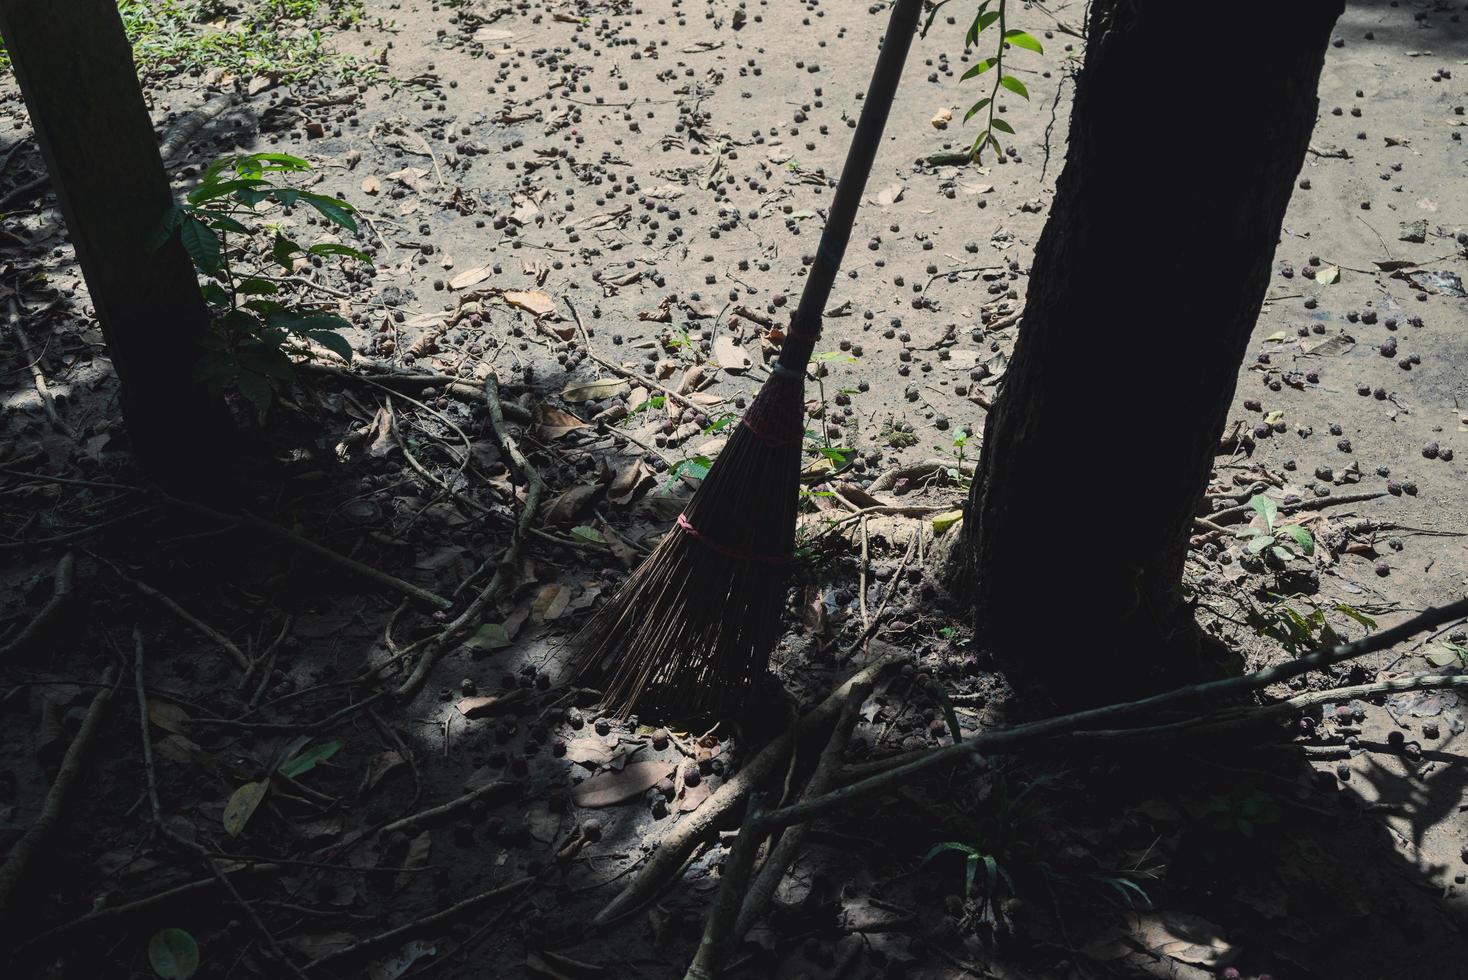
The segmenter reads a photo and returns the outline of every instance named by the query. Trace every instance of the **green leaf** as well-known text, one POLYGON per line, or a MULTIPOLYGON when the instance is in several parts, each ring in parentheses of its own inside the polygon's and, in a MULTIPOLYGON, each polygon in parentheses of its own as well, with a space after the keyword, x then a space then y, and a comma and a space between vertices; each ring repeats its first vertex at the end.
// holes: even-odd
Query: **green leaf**
POLYGON ((295 756, 280 767, 279 771, 282 775, 293 778, 304 774, 312 769, 318 764, 328 759, 341 749, 344 742, 340 739, 334 739, 315 746, 295 756))
POLYGON ((960 81, 967 80, 982 75, 992 68, 997 64, 997 59, 993 58, 988 58, 980 61, 973 65, 961 76, 960 81))
POLYGON ((230 301, 229 295, 219 283, 210 281, 201 285, 201 292, 206 302, 219 306, 228 306, 230 301))
POLYGON ((302 249, 293 241, 277 235, 271 250, 271 257, 288 272, 294 272, 293 255, 302 249))
POLYGON ((1272 548, 1272 554, 1281 561, 1287 562, 1293 558, 1294 556, 1288 548, 1278 545, 1272 548))
POLYGON ((254 189, 266 184, 265 180, 244 178, 216 183, 212 182, 200 185, 187 195, 187 200, 192 204, 199 204, 222 197, 229 196, 242 189, 254 189))
POLYGON ((965 123, 971 118, 986 107, 993 99, 986 97, 973 104, 965 115, 963 120, 965 123))
POLYGON ((595 544, 606 544, 604 536, 594 528, 587 526, 579 526, 571 529, 569 533, 572 537, 585 542, 595 544))
POLYGON ((1023 30, 1013 29, 1005 31, 1003 37, 1004 41, 1016 47, 1026 49, 1043 55, 1043 49, 1039 40, 1023 30))
POLYGON ((490 651, 507 647, 511 645, 511 641, 503 625, 499 623, 487 623, 480 626, 472 636, 465 642, 465 646, 472 650, 490 651))
POLYGON ((198 268, 207 274, 215 274, 219 271, 221 254, 219 241, 214 231, 197 218, 190 215, 184 218, 180 231, 180 238, 185 249, 198 268))
POLYGON ((319 243, 309 247, 307 251, 311 254, 318 255, 340 255, 356 259, 363 262, 371 262, 371 257, 359 250, 339 243, 319 243))
POLYGON ((1463 663, 1468 664, 1468 649, 1460 645, 1445 642, 1429 646, 1425 652, 1425 658, 1431 666, 1439 668, 1445 667, 1455 663, 1463 663))
POLYGON ((1292 539, 1303 555, 1308 556, 1313 555, 1314 545, 1313 535, 1306 529, 1297 525, 1286 525, 1276 529, 1276 535, 1285 535, 1292 539))
POLYGON ((1264 521, 1266 528, 1272 531, 1274 527, 1278 512, 1278 504, 1270 498, 1261 494, 1255 494, 1246 504, 1257 512, 1264 521))
POLYGON ((268 793, 270 785, 269 780, 260 780, 246 783, 238 788, 231 796, 225 807, 222 818, 224 829, 232 836, 238 836, 243 830, 250 818, 268 793))
POLYGON ((299 192, 300 198, 313 207, 324 217, 338 225, 352 231, 356 231, 358 226, 351 215, 356 210, 349 203, 328 196, 303 191, 299 192))
POLYGON ((154 251, 166 244, 173 235, 186 213, 184 209, 176 204, 171 204, 164 213, 157 226, 145 241, 145 245, 150 251, 154 251))
POLYGON ((1007 134, 1014 135, 1014 130, 1011 125, 1004 120, 996 117, 991 121, 990 126, 994 129, 1007 134))
POLYGON ((259 411, 263 412, 268 409, 273 399, 273 388, 268 378, 262 373, 251 371, 242 371, 237 375, 236 382, 240 393, 256 407, 259 411))
POLYGON ((952 739, 955 745, 962 741, 962 734, 955 710, 946 690, 937 680, 931 680, 929 684, 930 690, 942 709, 952 739))
POLYGON ((1000 79, 1000 85, 1027 100, 1030 98, 1028 91, 1021 81, 1012 75, 1003 75, 1000 79))
POLYGON ((1368 616, 1351 606, 1343 603, 1337 603, 1334 607, 1337 611, 1357 622, 1369 630, 1375 629, 1377 624, 1374 618, 1368 616))
POLYGON ((278 293, 279 287, 276 283, 258 278, 249 278, 238 283, 235 288, 236 294, 251 295, 272 295, 278 293))
POLYGON ((1246 550, 1253 554, 1257 554, 1274 545, 1275 541, 1272 535, 1266 534, 1260 534, 1249 541, 1246 546, 1246 550))
POLYGON ((200 966, 199 948, 193 936, 185 930, 177 928, 166 928, 154 934, 149 940, 148 949, 149 962, 156 975, 164 980, 187 980, 195 974, 200 966))
POLYGON ((349 341, 338 332, 323 329, 307 331, 307 336, 343 359, 350 362, 354 355, 354 351, 349 341))

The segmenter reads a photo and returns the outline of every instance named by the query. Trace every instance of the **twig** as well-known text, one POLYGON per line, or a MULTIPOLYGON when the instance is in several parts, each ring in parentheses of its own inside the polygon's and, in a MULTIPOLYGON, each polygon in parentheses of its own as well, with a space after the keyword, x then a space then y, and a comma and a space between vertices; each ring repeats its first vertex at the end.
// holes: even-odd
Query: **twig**
POLYGON ((76 431, 60 417, 56 408, 55 401, 40 363, 41 358, 34 355, 26 334, 21 324, 21 305, 17 299, 13 298, 9 301, 9 324, 29 368, 37 394, 42 404, 43 409, 54 429, 74 440, 79 439, 76 431))
POLYGON ((73 598, 75 561, 74 553, 68 552, 59 561, 56 568, 52 595, 33 620, 3 647, 0 647, 0 658, 8 657, 23 650, 43 635, 70 604, 73 598))
POLYGON ((530 524, 538 509, 544 480, 522 453, 516 440, 508 432, 501 409, 497 379, 492 374, 485 379, 485 395, 493 431, 506 452, 527 481, 526 499, 510 542, 493 577, 461 614, 441 631, 433 644, 427 647, 409 676, 394 692, 398 699, 409 699, 419 690, 439 658, 449 645, 459 639, 470 625, 477 622, 481 614, 516 570, 519 555, 530 524))
POLYGON ((211 640, 228 654, 243 671, 250 672, 252 665, 250 659, 233 641, 187 611, 170 597, 149 585, 126 574, 115 564, 92 553, 93 558, 112 570, 114 574, 141 594, 153 599, 174 615, 211 640))
POLYGON ((117 687, 118 675, 116 667, 109 667, 102 679, 103 686, 94 697, 79 730, 69 745, 37 819, 22 837, 11 848, 4 864, 0 868, 0 921, 5 921, 17 888, 32 858, 47 841, 61 821, 70 793, 86 764, 89 751, 100 728, 105 710, 117 687))
MULTIPOLYGON (((807 825, 798 825, 788 829, 772 849, 747 890, 730 939, 736 943, 767 912, 780 881, 797 856, 807 825)), ((871 684, 853 686, 848 694, 837 722, 802 795, 801 800, 813 799, 831 790, 836 784, 850 736, 862 704, 871 692, 871 684)))
POLYGON ((1293 661, 1244 675, 1192 685, 1133 701, 1104 706, 975 735, 967 741, 931 750, 910 762, 814 799, 772 811, 767 818, 775 828, 810 820, 907 781, 938 766, 987 753, 1008 752, 1020 746, 1079 730, 1083 726, 1145 711, 1199 701, 1216 702, 1225 696, 1258 690, 1298 675, 1388 648, 1420 632, 1468 616, 1468 597, 1441 607, 1429 609, 1400 624, 1345 644, 1320 649, 1293 661))
MULTIPOLYGON (((595 924, 602 925, 632 911, 649 899, 664 882, 671 878, 698 844, 709 836, 747 797, 750 791, 782 766, 790 753, 792 733, 787 731, 762 748, 749 763, 712 793, 698 809, 675 824, 656 846, 635 876, 594 918, 595 924)), ((801 741, 823 731, 836 720, 851 690, 858 685, 872 683, 877 674, 897 660, 895 653, 878 658, 844 682, 799 721, 794 733, 801 741)))
POLYGON ((254 530, 395 591, 427 605, 446 610, 453 606, 451 601, 423 588, 380 570, 364 564, 248 512, 236 516, 223 513, 203 505, 165 495, 159 495, 169 505, 224 523, 237 521, 244 527, 254 530))
POLYGON ((468 806, 476 801, 503 794, 511 794, 521 789, 516 783, 504 781, 494 781, 487 784, 444 804, 425 809, 387 824, 380 828, 376 833, 389 834, 402 829, 423 825, 468 806))
POLYGON ((502 896, 522 888, 536 880, 531 877, 523 877, 497 888, 486 891, 457 903, 436 913, 365 939, 315 960, 306 967, 306 972, 315 972, 325 964, 358 957, 387 946, 392 946, 411 936, 427 931, 440 924, 502 896))
POLYGON ((253 660, 239 686, 242 690, 249 685, 254 672, 260 671, 261 679, 250 699, 249 706, 253 707, 263 695, 274 667, 278 652, 285 640, 293 623, 294 616, 288 614, 284 618, 280 629, 268 648, 257 658, 253 660))
MULTIPOLYGON (((167 889, 121 905, 96 909, 68 922, 61 924, 29 938, 16 948, 16 952, 38 945, 50 943, 79 931, 94 934, 108 924, 140 914, 153 912, 157 908, 185 898, 191 898, 218 886, 218 880, 213 875, 167 889)), ((245 874, 271 875, 282 873, 284 865, 272 863, 245 864, 229 870, 227 874, 234 876, 245 874)))
MULTIPOLYGON (((1294 503, 1278 503, 1279 512, 1287 514, 1302 511, 1322 510, 1333 506, 1357 503, 1377 499, 1387 495, 1387 490, 1367 491, 1322 497, 1307 498, 1294 503)), ((1236 524, 1240 518, 1249 517, 1257 512, 1250 505, 1245 504, 1216 511, 1206 517, 1216 525, 1236 524)))

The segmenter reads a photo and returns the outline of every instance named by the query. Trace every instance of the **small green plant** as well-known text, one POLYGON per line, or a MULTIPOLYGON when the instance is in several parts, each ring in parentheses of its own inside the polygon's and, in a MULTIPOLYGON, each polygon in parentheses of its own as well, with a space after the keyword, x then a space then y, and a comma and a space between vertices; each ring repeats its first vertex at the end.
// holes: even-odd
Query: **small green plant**
POLYGON ((229 835, 238 836, 244 829, 250 818, 268 794, 275 779, 293 780, 307 773, 336 754, 343 746, 342 740, 338 739, 322 742, 308 748, 310 736, 300 736, 285 744, 274 755, 265 769, 266 775, 262 778, 244 783, 235 790, 226 804, 222 817, 223 826, 229 835))
MULTIPOLYGON (((985 149, 992 148, 996 154, 1004 153, 995 132, 1014 135, 1015 131, 1008 122, 995 115, 1001 87, 1028 101, 1030 97, 1027 88, 1019 78, 1005 72, 1007 48, 1019 48, 1043 54, 1043 48, 1039 40, 1024 30, 1010 28, 1007 23, 1008 0, 980 0, 974 18, 965 36, 965 50, 977 47, 985 31, 992 27, 998 27, 994 35, 994 55, 981 60, 969 68, 961 77, 961 82, 993 72, 993 82, 989 95, 973 103, 964 116, 965 123, 978 114, 987 110, 984 130, 975 138, 969 154, 978 161, 985 149)), ((924 36, 939 11, 949 0, 942 0, 931 8, 923 30, 924 36)))
POLYGON ((1353 607, 1343 603, 1335 603, 1325 608, 1299 596, 1292 600, 1310 606, 1308 610, 1297 609, 1279 596, 1274 596, 1275 603, 1262 609, 1249 608, 1248 619, 1258 635, 1267 636, 1279 642, 1291 655, 1299 655, 1324 646, 1333 646, 1343 641, 1340 633, 1327 619, 1327 613, 1331 611, 1338 613, 1364 626, 1368 631, 1376 627, 1376 621, 1353 607))
POLYGON ((284 299, 281 286, 289 283, 298 259, 341 257, 348 260, 371 261, 362 251, 331 240, 303 246, 285 235, 278 224, 259 222, 261 205, 288 209, 303 203, 340 228, 355 232, 354 208, 345 201, 275 182, 280 175, 310 170, 308 162, 279 152, 225 157, 212 164, 183 203, 171 207, 153 238, 155 248, 176 234, 205 281, 201 289, 211 309, 213 329, 204 342, 205 350, 196 367, 196 377, 216 393, 235 389, 262 412, 270 406, 276 386, 294 379, 295 357, 314 358, 311 340, 348 361, 353 349, 339 331, 350 325, 326 307, 284 299), (264 270, 273 265, 282 268, 287 276, 272 276, 264 270))
POLYGON ((1237 536, 1247 541, 1245 547, 1248 552, 1255 555, 1268 554, 1282 562, 1287 562, 1298 556, 1308 557, 1314 553, 1314 537, 1306 528, 1293 524, 1279 525, 1278 520, 1278 505, 1273 499, 1261 494, 1255 494, 1247 503, 1258 515, 1249 525, 1237 532, 1237 536))
POLYGON ((1236 833, 1246 838, 1253 838, 1260 828, 1276 824, 1282 819, 1283 809, 1272 795, 1262 790, 1255 789, 1250 791, 1211 797, 1205 805, 1204 813, 1213 829, 1227 833, 1236 833))

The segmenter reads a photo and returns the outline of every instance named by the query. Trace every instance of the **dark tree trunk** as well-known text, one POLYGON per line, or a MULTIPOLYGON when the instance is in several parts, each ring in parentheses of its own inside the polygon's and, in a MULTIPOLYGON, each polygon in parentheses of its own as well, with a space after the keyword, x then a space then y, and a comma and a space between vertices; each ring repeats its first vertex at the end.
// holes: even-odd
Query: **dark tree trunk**
POLYGON ((1012 672, 1064 705, 1104 702, 1176 682, 1198 672, 1199 647, 1180 595, 1186 544, 1268 282, 1279 231, 1317 114, 1316 89, 1330 32, 1343 0, 1304 0, 1227 6, 1171 0, 1094 0, 1084 64, 1077 81, 1067 153, 1050 216, 1037 245, 1024 313, 1001 393, 985 424, 981 458, 951 574, 956 593, 973 600, 981 640, 1012 672))
POLYGON ((134 451, 153 474, 175 489, 194 491, 204 486, 227 426, 227 415, 191 379, 208 316, 190 261, 176 238, 155 251, 146 245, 173 199, 115 0, 0 0, 0 26, 50 177, 122 387, 122 410, 134 451))

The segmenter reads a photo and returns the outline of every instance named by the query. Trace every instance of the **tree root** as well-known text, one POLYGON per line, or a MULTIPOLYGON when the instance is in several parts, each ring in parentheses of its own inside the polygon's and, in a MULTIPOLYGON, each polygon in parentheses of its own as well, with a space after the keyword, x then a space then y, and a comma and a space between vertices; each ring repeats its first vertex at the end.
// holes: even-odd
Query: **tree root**
POLYGON ((33 619, 10 641, 0 649, 0 658, 7 657, 23 650, 35 642, 45 634, 71 603, 74 597, 75 555, 69 551, 57 563, 52 596, 33 619))

